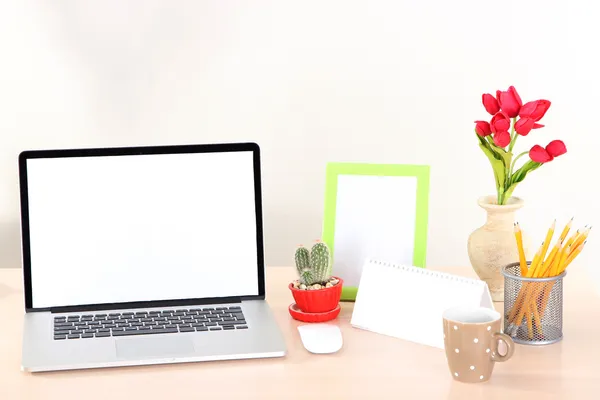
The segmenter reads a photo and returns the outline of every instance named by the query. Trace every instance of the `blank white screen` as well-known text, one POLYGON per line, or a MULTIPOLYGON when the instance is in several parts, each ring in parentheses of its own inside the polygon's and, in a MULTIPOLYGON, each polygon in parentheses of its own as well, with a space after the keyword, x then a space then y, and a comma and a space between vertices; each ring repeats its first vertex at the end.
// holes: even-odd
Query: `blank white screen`
POLYGON ((90 304, 250 295, 258 295, 258 281, 253 152, 240 152, 35 159, 27 160, 32 292, 32 306, 36 308, 90 304))

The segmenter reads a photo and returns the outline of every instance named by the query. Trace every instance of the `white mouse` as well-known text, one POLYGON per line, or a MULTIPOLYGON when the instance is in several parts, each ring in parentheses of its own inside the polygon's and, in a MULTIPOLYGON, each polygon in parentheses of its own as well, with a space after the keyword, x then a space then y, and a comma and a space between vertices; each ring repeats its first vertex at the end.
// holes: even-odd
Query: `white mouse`
POLYGON ((341 331, 337 325, 318 323, 314 324, 309 324, 298 326, 298 330, 301 338, 302 343, 306 350, 312 353, 319 354, 325 354, 337 352, 342 348, 343 341, 341 331))

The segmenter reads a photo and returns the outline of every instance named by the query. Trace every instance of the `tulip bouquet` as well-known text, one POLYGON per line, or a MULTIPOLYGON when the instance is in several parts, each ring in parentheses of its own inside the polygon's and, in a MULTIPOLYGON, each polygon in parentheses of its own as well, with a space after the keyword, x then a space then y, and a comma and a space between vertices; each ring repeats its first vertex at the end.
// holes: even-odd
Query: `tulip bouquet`
POLYGON ((518 184, 524 180, 527 174, 566 152, 566 145, 560 140, 553 140, 544 147, 536 144, 529 150, 513 156, 513 149, 519 136, 526 136, 532 131, 544 127, 539 121, 543 118, 551 104, 549 100, 535 100, 523 104, 519 95, 514 87, 510 86, 507 91, 497 91, 495 97, 488 93, 482 95, 482 102, 485 109, 492 117, 490 121, 479 120, 475 122, 475 131, 481 148, 491 163, 495 177, 497 193, 497 204, 504 206, 518 184), (515 170, 517 160, 528 154, 530 158, 515 170))

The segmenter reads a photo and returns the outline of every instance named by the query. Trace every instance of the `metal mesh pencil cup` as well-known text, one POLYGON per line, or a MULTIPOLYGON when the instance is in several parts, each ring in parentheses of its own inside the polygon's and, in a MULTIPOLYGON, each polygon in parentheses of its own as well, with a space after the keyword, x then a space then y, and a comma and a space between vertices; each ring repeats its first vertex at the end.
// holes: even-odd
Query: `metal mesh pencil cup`
POLYGON ((504 333, 510 335, 514 342, 527 345, 545 345, 559 342, 563 337, 563 281, 566 271, 556 277, 540 278, 529 278, 521 276, 520 263, 516 262, 505 266, 502 271, 504 278, 504 333))

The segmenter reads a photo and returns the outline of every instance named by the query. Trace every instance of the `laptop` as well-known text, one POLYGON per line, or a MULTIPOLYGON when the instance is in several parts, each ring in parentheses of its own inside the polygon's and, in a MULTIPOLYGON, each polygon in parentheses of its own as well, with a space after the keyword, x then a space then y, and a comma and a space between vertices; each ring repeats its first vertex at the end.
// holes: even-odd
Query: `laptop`
POLYGON ((278 357, 286 356, 286 345, 266 299, 261 194, 260 149, 256 143, 220 144, 23 151, 19 157, 25 309, 22 348, 22 370, 34 372, 156 364, 278 357))

